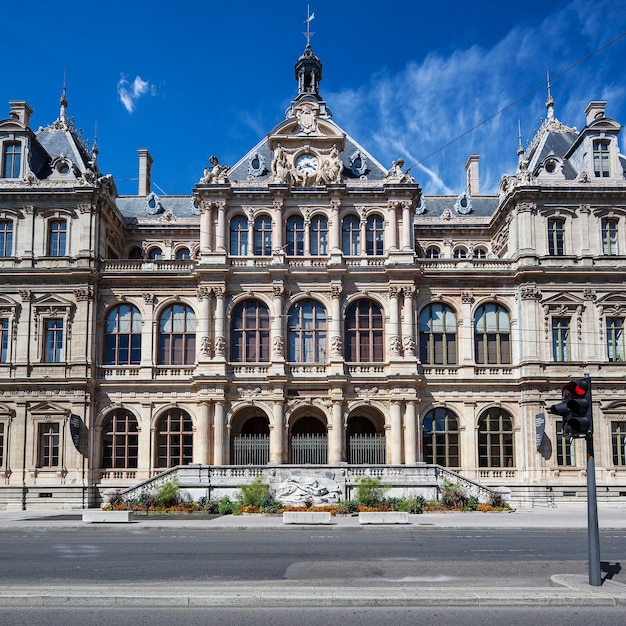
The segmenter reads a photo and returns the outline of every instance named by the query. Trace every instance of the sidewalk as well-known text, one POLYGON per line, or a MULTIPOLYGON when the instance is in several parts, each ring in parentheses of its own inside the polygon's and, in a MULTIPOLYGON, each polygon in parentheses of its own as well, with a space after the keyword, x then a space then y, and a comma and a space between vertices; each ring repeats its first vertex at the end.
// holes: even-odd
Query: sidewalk
MULTIPOLYGON (((509 587, 505 579, 496 587, 423 587, 417 582, 400 582, 392 586, 306 586, 288 582, 246 583, 178 583, 154 585, 144 583, 58 586, 4 585, 0 590, 0 607, 265 607, 345 607, 418 606, 493 607, 512 606, 539 607, 614 606, 621 616, 626 605, 626 586, 607 579, 600 587, 590 586, 586 576, 553 573, 542 587, 509 587)), ((512 529, 573 528, 583 530, 587 527, 587 506, 572 505, 553 509, 547 508, 525 509, 504 513, 431 513, 410 516, 410 525, 359 525, 358 516, 337 516, 330 525, 315 526, 325 532, 348 531, 388 530, 429 528, 454 529, 512 529)), ((283 525, 281 516, 250 515, 217 517, 210 519, 192 516, 158 519, 138 516, 132 524, 87 524, 82 522, 80 510, 57 510, 53 511, 0 511, 0 541, 3 530, 32 529, 38 531, 83 528, 93 528, 104 532, 108 529, 166 529, 226 530, 267 529, 291 531, 314 527, 283 525)), ((599 530, 626 531, 626 506, 598 505, 599 530)))

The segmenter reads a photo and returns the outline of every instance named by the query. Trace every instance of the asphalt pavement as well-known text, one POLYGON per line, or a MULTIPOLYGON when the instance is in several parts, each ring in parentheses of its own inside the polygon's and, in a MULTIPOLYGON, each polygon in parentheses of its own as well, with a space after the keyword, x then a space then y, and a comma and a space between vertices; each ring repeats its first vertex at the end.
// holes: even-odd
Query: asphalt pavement
MULTIPOLYGON (((507 606, 592 606, 613 606, 626 620, 626 585, 607 579, 603 573, 601 586, 591 586, 586 576, 554 571, 543 587, 517 587, 503 579, 497 588, 464 587, 420 587, 419 582, 403 582, 394 587, 324 586, 283 586, 273 581, 266 583, 216 584, 174 583, 170 585, 151 585, 137 581, 130 588, 128 584, 112 584, 59 586, 41 585, 8 585, 0 589, 0 607, 289 607, 474 606, 492 607, 507 606)), ((34 511, 0 511, 0 543, 3 530, 27 529, 40 531, 92 527, 105 533, 107 528, 150 529, 241 530, 282 529, 286 532, 302 529, 304 525, 285 525, 281 515, 232 515, 208 518, 197 515, 153 516, 135 516, 132 523, 85 523, 80 510, 38 510, 34 511)), ((587 508, 583 505, 568 505, 555 508, 524 508, 502 513, 461 512, 429 513, 409 516, 409 528, 473 529, 585 529, 587 525, 587 508)), ((626 531, 626 506, 598 504, 599 530, 626 531)), ((357 531, 366 532, 372 528, 394 530, 408 525, 360 525, 358 516, 337 516, 323 526, 325 532, 357 531)))

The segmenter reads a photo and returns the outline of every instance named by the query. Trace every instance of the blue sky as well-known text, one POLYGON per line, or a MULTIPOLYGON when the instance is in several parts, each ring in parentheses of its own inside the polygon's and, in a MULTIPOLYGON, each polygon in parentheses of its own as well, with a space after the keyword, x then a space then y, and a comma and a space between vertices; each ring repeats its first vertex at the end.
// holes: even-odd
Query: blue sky
POLYGON ((121 195, 137 192, 138 148, 148 148, 154 157, 153 182, 167 195, 189 195, 213 153, 225 164, 234 164, 284 118, 284 111, 297 93, 293 65, 305 46, 307 4, 315 17, 311 23, 313 51, 324 63, 320 92, 333 112, 333 120, 386 166, 401 155, 425 192, 458 194, 465 186, 464 166, 469 154, 480 154, 481 192, 494 194, 502 174, 515 171, 519 120, 525 145, 545 115, 546 88, 542 87, 441 151, 446 144, 541 85, 550 71, 557 119, 580 129, 584 124, 584 109, 590 100, 608 100, 606 115, 626 124, 626 36, 565 73, 560 73, 626 31, 626 2, 615 0, 499 3, 495 10, 491 1, 396 2, 387 8, 379 1, 339 2, 329 0, 278 2, 118 1, 102 3, 67 1, 60 5, 41 0, 29 2, 29 20, 21 10, 3 11, 3 48, 15 54, 17 62, 4 72, 0 87, 0 104, 8 117, 8 100, 27 100, 34 110, 32 128, 48 125, 58 117, 64 70, 67 75, 68 114, 91 140, 97 124, 100 169, 114 176, 121 195))

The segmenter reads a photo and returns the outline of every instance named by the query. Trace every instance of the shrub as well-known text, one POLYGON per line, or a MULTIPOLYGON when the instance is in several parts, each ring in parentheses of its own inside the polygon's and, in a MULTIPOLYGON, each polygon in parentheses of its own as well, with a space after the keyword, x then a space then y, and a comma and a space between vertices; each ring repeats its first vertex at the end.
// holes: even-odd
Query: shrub
POLYGON ((444 481, 441 490, 441 501, 444 507, 448 509, 458 509, 462 510, 466 508, 469 498, 462 488, 458 484, 448 481, 444 481))
POLYGON ((357 504, 369 507, 375 507, 381 505, 384 499, 384 494, 388 487, 382 485, 382 477, 361 476, 356 482, 356 500, 357 504))
POLYGON ((236 508, 239 510, 239 508, 232 502, 228 496, 223 496, 218 502, 218 514, 224 515, 233 514, 236 508))
POLYGON ((413 514, 422 514, 426 507, 426 501, 424 497, 418 495, 413 497, 405 497, 389 499, 387 501, 391 506, 393 510, 398 511, 407 512, 413 514))
POLYGON ((158 487, 154 495, 154 503, 157 508, 167 508, 175 506, 180 503, 180 490, 178 480, 174 479, 163 483, 158 487))
POLYGON ((198 506, 200 507, 205 511, 209 513, 214 514, 218 513, 218 509, 219 503, 206 497, 201 497, 198 501, 198 506))
POLYGON ((261 502, 265 499, 269 497, 269 486, 263 482, 262 476, 257 476, 252 483, 240 486, 240 492, 237 497, 238 504, 242 507, 247 506, 252 506, 256 507, 261 506, 261 502))
POLYGON ((358 512, 358 506, 357 502, 350 500, 344 500, 339 502, 335 505, 338 514, 352 514, 358 512))
POLYGON ((477 510, 479 505, 479 501, 477 497, 473 496, 471 496, 468 500, 466 507, 468 511, 475 511, 477 510))
POLYGON ((268 495, 266 497, 262 498, 259 505, 261 513, 273 514, 278 513, 283 506, 282 503, 276 500, 272 496, 268 495))
POLYGON ((125 500, 120 490, 115 490, 117 491, 112 492, 107 495, 108 503, 111 507, 114 507, 125 504, 125 500))
POLYGON ((508 509, 510 508, 504 497, 502 493, 498 491, 491 491, 489 495, 489 504, 495 508, 508 509))

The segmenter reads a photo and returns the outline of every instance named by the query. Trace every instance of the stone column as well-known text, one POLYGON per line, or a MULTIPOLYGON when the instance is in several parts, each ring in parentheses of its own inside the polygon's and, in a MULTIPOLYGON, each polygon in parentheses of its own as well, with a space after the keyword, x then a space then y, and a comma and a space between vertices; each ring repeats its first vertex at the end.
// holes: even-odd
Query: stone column
POLYGON ((331 316, 328 327, 330 343, 330 358, 331 364, 334 363, 336 368, 342 368, 344 359, 341 320, 341 303, 342 285, 340 281, 333 281, 331 284, 331 316))
POLYGON ((146 403, 140 405, 140 412, 138 430, 138 465, 137 469, 142 475, 145 478, 149 477, 154 464, 154 453, 152 448, 152 444, 155 434, 153 430, 152 419, 152 410, 153 408, 151 403, 146 403))
POLYGON ((390 435, 391 439, 391 455, 390 464, 401 464, 402 460, 402 424, 401 405, 399 401, 394 400, 391 403, 390 415, 391 429, 390 435))
POLYGON ((214 436, 213 440, 214 444, 213 465, 225 465, 225 434, 226 430, 225 417, 225 406, 223 401, 218 400, 214 402, 214 418, 213 422, 214 432, 214 436))
POLYGON ((341 248, 340 244, 341 238, 341 226, 339 212, 340 206, 340 202, 335 200, 331 200, 330 205, 331 209, 330 213, 329 228, 329 247, 331 252, 340 250, 341 248))
POLYGON ((285 352, 283 332, 283 319, 282 315, 283 311, 283 306, 284 286, 282 281, 273 281, 273 306, 271 322, 272 351, 271 360, 274 361, 285 362, 285 352))
POLYGON ((194 462, 206 465, 210 464, 209 457, 210 433, 209 404, 207 401, 201 401, 198 406, 199 410, 199 414, 198 427, 196 432, 193 458, 194 456, 194 462))
POLYGON ((212 251, 212 243, 214 239, 212 212, 212 207, 210 203, 202 201, 199 208, 200 216, 200 254, 207 253, 212 251))
POLYGON ((151 367, 156 361, 155 355, 153 355, 153 350, 155 345, 156 337, 158 337, 158 327, 157 320, 154 319, 154 306, 155 298, 154 293, 148 292, 144 292, 143 297, 147 312, 146 317, 142 316, 141 363, 142 367, 151 367))
POLYGON ((217 228, 215 246, 215 250, 225 252, 227 248, 227 240, 226 209, 225 202, 217 202, 217 228))
POLYGON ((413 232, 412 207, 410 202, 407 201, 402 204, 403 215, 402 224, 402 250, 411 250, 415 248, 412 244, 413 232))
POLYGON ((405 416, 404 414, 405 430, 404 432, 405 436, 405 464, 415 464, 417 461, 417 429, 415 403, 414 401, 407 401, 405 405, 405 416))
POLYGON ((367 235, 367 221, 364 209, 363 211, 362 209, 360 217, 360 229, 359 254, 362 258, 366 256, 366 251, 367 243, 366 239, 367 235))
POLYGON ((403 299, 402 322, 402 343, 405 357, 415 357, 416 353, 416 347, 414 321, 414 300, 415 288, 412 284, 402 288, 404 300, 403 299))
POLYGON ((520 254, 524 253, 529 254, 536 255, 535 226, 533 218, 536 214, 536 204, 529 202, 521 202, 516 205, 518 246, 520 254))
POLYGON ((342 401, 333 401, 332 406, 332 411, 331 420, 332 427, 329 432, 328 445, 329 443, 328 457, 328 461, 331 466, 345 460, 344 453, 344 432, 342 414, 342 401))
POLYGON ((389 321, 387 327, 387 331, 389 354, 389 359, 399 356, 401 353, 401 344, 399 334, 399 304, 398 300, 399 296, 399 289, 395 286, 389 286, 389 321))
POLYGON ((284 416, 283 401, 277 401, 273 403, 273 424, 270 433, 270 462, 274 464, 282 464, 283 460, 286 456, 284 448, 284 429, 284 416))
POLYGON ((397 227, 397 219, 396 206, 394 202, 389 202, 388 207, 389 225, 386 233, 387 249, 397 249, 398 246, 397 241, 398 230, 397 227))
POLYGON ((197 296, 200 306, 200 314, 197 320, 197 332, 199 339, 196 349, 198 361, 205 361, 209 359, 211 351, 210 338, 210 299, 212 295, 210 288, 206 287, 198 287, 197 292, 197 296))
POLYGON ((274 246, 273 250, 282 250, 284 245, 283 234, 283 226, 282 219, 283 203, 282 199, 277 199, 273 201, 273 221, 274 223, 272 232, 273 246, 274 246))
POLYGON ((215 324, 214 347, 214 360, 224 361, 226 354, 225 317, 225 289, 222 287, 213 287, 213 293, 215 297, 215 324))

